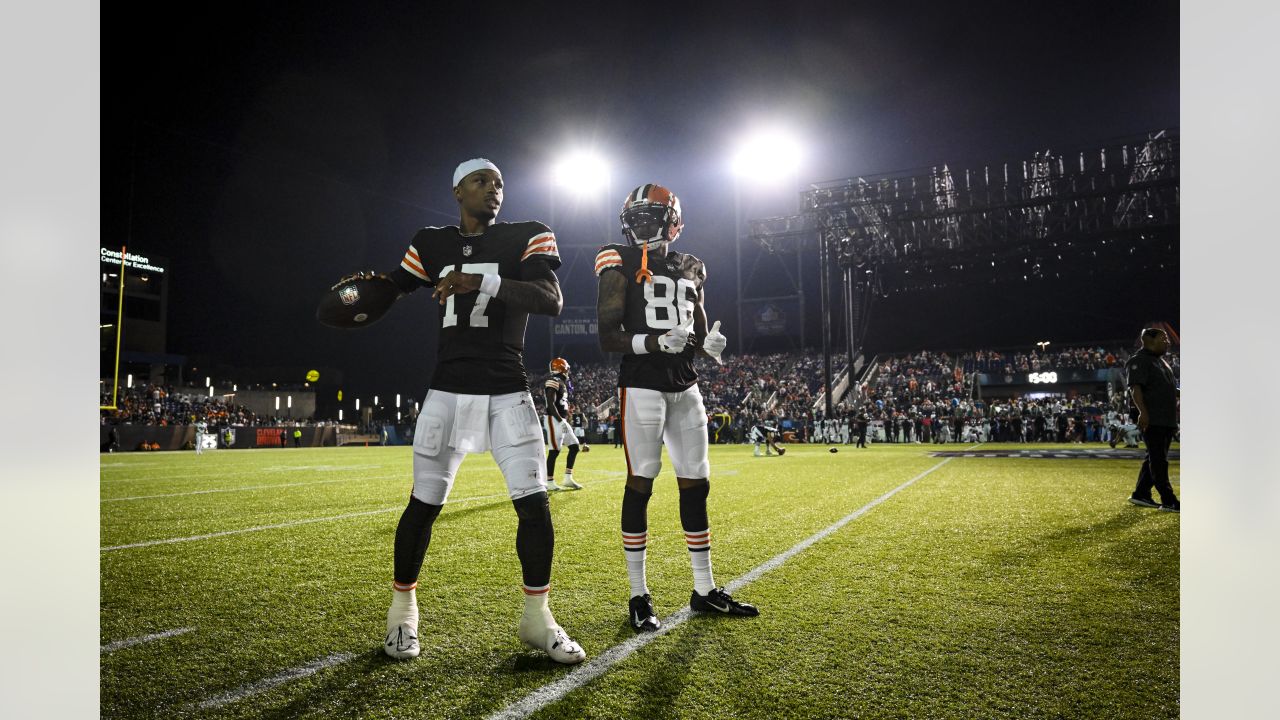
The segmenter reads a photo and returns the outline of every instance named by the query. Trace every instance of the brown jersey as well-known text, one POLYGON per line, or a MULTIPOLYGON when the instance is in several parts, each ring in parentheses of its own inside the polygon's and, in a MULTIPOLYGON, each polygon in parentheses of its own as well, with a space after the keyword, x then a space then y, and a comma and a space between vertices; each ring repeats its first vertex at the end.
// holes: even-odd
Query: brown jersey
MULTIPOLYGON (((621 272, 627 280, 623 328, 629 334, 662 334, 687 321, 692 316, 706 278, 705 268, 701 260, 692 255, 669 251, 664 257, 651 250, 647 266, 652 275, 652 282, 636 283, 635 277, 640 265, 642 251, 640 247, 612 243, 601 248, 594 263, 597 276, 607 272, 621 272)), ((683 391, 695 384, 698 378, 692 363, 696 350, 692 341, 680 354, 657 352, 639 355, 624 354, 619 373, 618 387, 644 388, 667 392, 683 391)))
MULTIPOLYGON (((452 296, 438 309, 439 335, 436 366, 430 388, 462 394, 503 394, 529 390, 522 356, 528 313, 507 306, 495 297, 474 292, 452 296)), ((431 286, 450 271, 499 274, 504 279, 520 280, 522 263, 544 262, 554 270, 561 265, 554 236, 547 226, 537 222, 496 223, 475 237, 462 235, 456 226, 423 228, 415 236, 393 278, 403 290, 416 285, 431 286)))

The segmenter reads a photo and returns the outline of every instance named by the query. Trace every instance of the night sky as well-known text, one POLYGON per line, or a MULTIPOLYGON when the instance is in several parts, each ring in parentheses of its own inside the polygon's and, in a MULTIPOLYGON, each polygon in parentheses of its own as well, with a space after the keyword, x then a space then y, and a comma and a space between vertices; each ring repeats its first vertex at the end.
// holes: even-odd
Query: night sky
MULTIPOLYGON (((1036 150, 1085 150, 1106 140, 1179 125, 1178 5, 1174 2, 940 3, 826 3, 624 4, 606 9, 534 4, 520 10, 363 3, 263 7, 191 6, 163 32, 154 32, 154 17, 127 16, 112 44, 133 49, 104 63, 102 118, 102 242, 169 259, 169 352, 241 367, 323 367, 340 369, 347 392, 425 392, 434 349, 429 293, 417 292, 371 329, 344 333, 314 321, 316 299, 338 277, 361 268, 394 268, 417 227, 457 223, 449 178, 458 161, 480 155, 500 165, 508 187, 499 221, 536 219, 551 223, 563 250, 618 241, 616 214, 626 190, 651 180, 672 188, 685 204, 686 229, 676 248, 702 257, 709 267, 707 309, 733 342, 733 181, 727 162, 736 137, 760 122, 792 127, 807 145, 801 183, 948 163, 953 168, 1027 158, 1036 150), (611 178, 580 178, 598 197, 580 202, 547 181, 551 161, 570 147, 593 147, 612 161, 611 178)), ((1031 343, 1031 330, 1070 341, 1131 336, 1148 319, 1178 320, 1178 284, 1171 272, 1166 293, 1145 304, 1111 305, 1122 287, 1070 287, 1081 312, 1045 312, 1035 304, 1043 290, 1012 298, 1005 289, 887 301, 877 307, 868 339, 882 350, 1031 343), (989 317, 1004 307, 1004 324, 989 317)), ((743 216, 762 217, 794 210, 795 191, 743 189, 743 216)), ((582 266, 560 276, 568 305, 594 305, 596 279, 582 266)), ((526 361, 535 372, 547 361, 546 319, 534 318, 526 361)))

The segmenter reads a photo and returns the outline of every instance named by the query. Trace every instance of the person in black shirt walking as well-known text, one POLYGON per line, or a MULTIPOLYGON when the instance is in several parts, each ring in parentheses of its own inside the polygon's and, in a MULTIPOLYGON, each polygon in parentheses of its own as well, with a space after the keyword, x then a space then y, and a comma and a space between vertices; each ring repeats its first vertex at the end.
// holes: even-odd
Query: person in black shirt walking
POLYGON ((1128 502, 1144 507, 1156 507, 1165 512, 1180 512, 1180 503, 1170 483, 1168 469, 1168 452, 1177 429, 1177 384, 1172 370, 1162 356, 1168 351, 1171 343, 1166 332, 1158 328, 1146 328, 1141 333, 1143 348, 1128 359, 1126 366, 1130 396, 1138 414, 1137 425, 1142 432, 1148 453, 1141 468, 1136 487, 1128 502), (1159 506, 1150 498, 1153 486, 1160 496, 1159 506))

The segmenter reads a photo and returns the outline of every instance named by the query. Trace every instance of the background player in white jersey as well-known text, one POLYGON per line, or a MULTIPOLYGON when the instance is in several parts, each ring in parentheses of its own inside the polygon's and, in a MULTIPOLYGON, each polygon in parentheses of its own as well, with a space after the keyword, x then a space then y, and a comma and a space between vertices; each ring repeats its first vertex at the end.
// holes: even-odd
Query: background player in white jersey
POLYGON ((204 437, 207 432, 207 425, 204 420, 200 420, 195 423, 195 439, 194 448, 197 455, 202 454, 203 450, 204 437))
POLYGON ((549 367, 551 374, 544 386, 547 434, 549 447, 546 459, 546 467, 548 487, 549 491, 574 490, 583 488, 573 478, 573 474, 576 457, 580 449, 580 443, 568 420, 569 409, 568 396, 573 389, 569 378, 570 366, 566 359, 557 357, 552 360, 549 367), (561 448, 568 447, 563 486, 555 484, 555 463, 561 448))
POLYGON ((599 277, 598 322, 602 350, 623 353, 619 374, 622 437, 628 472, 621 512, 622 538, 631 590, 630 621, 636 631, 654 631, 660 626, 646 582, 647 507, 665 443, 677 477, 680 516, 693 571, 694 587, 690 601, 691 610, 747 616, 759 615, 755 606, 737 601, 715 585, 710 560, 710 535, 707 508, 709 477, 707 417, 692 361, 697 350, 718 361, 727 343, 717 323, 708 331, 703 301, 706 270, 697 257, 668 250, 668 244, 678 237, 683 226, 679 199, 664 187, 648 183, 633 190, 626 198, 620 217, 626 244, 604 245, 596 256, 595 271, 599 277))
POLYGON ((775 450, 779 456, 785 455, 785 449, 777 445, 775 441, 777 430, 775 426, 757 422, 750 430, 748 436, 754 446, 754 451, 753 455, 757 457, 761 456, 760 448, 763 443, 765 447, 765 456, 771 456, 775 450))
POLYGON ((548 607, 554 535, 545 483, 544 446, 522 356, 528 314, 558 315, 563 303, 554 269, 561 265, 553 233, 539 222, 495 223, 503 198, 503 181, 497 166, 485 159, 473 159, 460 164, 454 174, 454 195, 460 207, 460 226, 423 228, 415 235, 398 268, 384 275, 362 273, 355 277, 384 279, 404 294, 423 286, 434 287, 433 297, 439 301, 437 365, 417 422, 414 438, 414 483, 409 502, 397 526, 394 548, 394 588, 384 649, 392 658, 405 659, 419 655, 416 585, 434 523, 449 494, 462 459, 467 453, 490 450, 503 474, 518 517, 516 548, 522 569, 525 606, 518 633, 520 639, 562 663, 580 663, 586 655, 555 621, 548 607))

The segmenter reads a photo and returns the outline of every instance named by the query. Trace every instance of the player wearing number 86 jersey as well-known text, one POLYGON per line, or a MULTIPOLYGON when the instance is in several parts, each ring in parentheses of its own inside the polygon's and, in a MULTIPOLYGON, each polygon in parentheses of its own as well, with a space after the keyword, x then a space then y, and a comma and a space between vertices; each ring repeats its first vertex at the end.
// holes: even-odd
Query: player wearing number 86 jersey
POLYGON ((630 586, 629 619, 635 631, 655 631, 660 625, 646 581, 647 507, 661 464, 662 447, 666 445, 679 487, 679 509, 694 580, 690 603, 692 610, 750 617, 759 614, 755 606, 737 601, 715 585, 710 560, 711 539, 707 509, 709 489, 708 417, 698 386, 693 360, 697 353, 718 361, 726 343, 717 323, 709 330, 703 302, 706 272, 702 262, 693 256, 668 250, 668 245, 679 236, 683 225, 679 200, 668 188, 648 183, 633 190, 626 199, 619 217, 627 244, 605 245, 598 253, 594 269, 599 278, 598 325, 602 350, 623 353, 619 375, 620 425, 628 473, 621 508, 622 541, 630 586))
MULTIPOLYGON (((692 255, 666 250, 666 244, 654 245, 645 256, 645 248, 620 244, 602 246, 596 258, 595 271, 598 277, 610 271, 618 271, 627 279, 621 328, 629 335, 654 333, 660 335, 691 320, 699 303, 706 277, 703 261, 692 255), (635 275, 642 272, 642 259, 650 275, 645 282, 634 282, 635 275)), ((698 377, 693 364, 698 342, 692 337, 680 353, 625 354, 619 372, 619 386, 643 388, 667 392, 683 391, 694 385, 698 377)))

